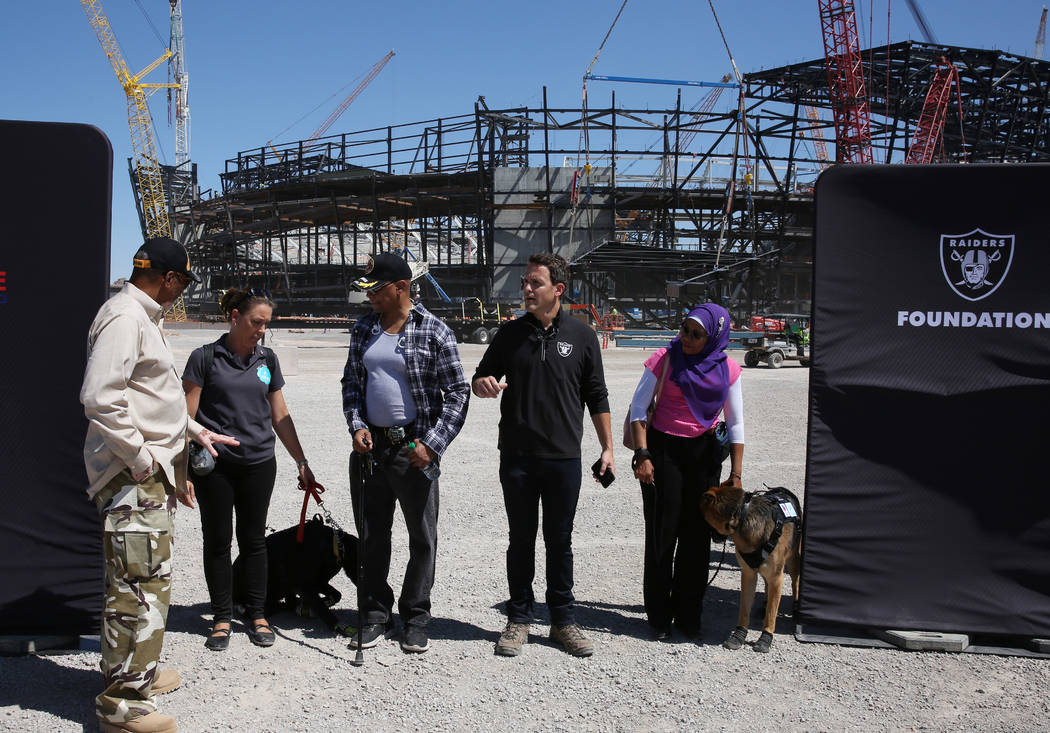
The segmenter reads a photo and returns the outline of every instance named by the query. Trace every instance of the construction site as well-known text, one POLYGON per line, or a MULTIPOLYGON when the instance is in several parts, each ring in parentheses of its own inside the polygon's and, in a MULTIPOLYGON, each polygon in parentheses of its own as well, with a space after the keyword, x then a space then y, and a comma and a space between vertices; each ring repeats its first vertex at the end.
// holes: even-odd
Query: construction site
MULTIPOLYGON (((187 291, 173 317, 216 317, 218 296, 227 288, 249 286, 270 290, 282 316, 341 319, 356 309, 351 283, 374 252, 399 251, 420 271, 420 297, 431 310, 453 314, 515 307, 520 301, 519 279, 531 253, 555 252, 570 261, 573 274, 565 298, 591 312, 596 326, 675 328, 682 309, 705 299, 724 303, 738 323, 767 312, 810 313, 815 183, 823 169, 838 164, 1016 163, 1050 161, 1050 64, 1042 59, 1046 11, 1039 24, 1035 57, 937 43, 915 2, 908 3, 927 39, 861 48, 852 0, 817 0, 824 46, 807 62, 742 74, 730 54, 731 72, 707 81, 602 76, 585 72, 581 107, 549 107, 544 86, 541 106, 493 109, 482 96, 460 115, 331 134, 331 126, 395 53, 385 56, 311 137, 291 143, 271 143, 229 154, 217 188, 203 188, 188 148, 188 109, 178 75, 182 63, 181 0, 172 0, 171 60, 177 109, 176 164, 161 165, 149 147, 148 110, 137 124, 134 85, 127 86, 136 156, 128 162, 144 235, 170 234, 185 244, 204 283, 187 291), (653 99, 667 100, 642 110, 617 106, 617 84, 652 84, 653 99), (703 87, 699 103, 683 106, 682 88, 703 87)), ((120 77, 120 52, 97 1, 81 0, 120 77)))

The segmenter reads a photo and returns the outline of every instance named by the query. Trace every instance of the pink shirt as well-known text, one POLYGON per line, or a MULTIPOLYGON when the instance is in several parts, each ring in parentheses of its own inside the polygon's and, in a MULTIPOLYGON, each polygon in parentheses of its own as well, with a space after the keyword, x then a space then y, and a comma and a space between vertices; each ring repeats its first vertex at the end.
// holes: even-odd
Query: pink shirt
MULTIPOLYGON (((682 437, 695 437, 707 431, 713 425, 700 425, 688 406, 681 390, 670 377, 669 371, 660 392, 660 397, 652 417, 652 427, 664 433, 682 437)), ((644 364, 647 369, 655 375, 658 381, 662 375, 667 352, 665 347, 654 352, 644 364)), ((729 369, 730 385, 736 382, 743 370, 735 360, 727 356, 727 364, 729 369)))

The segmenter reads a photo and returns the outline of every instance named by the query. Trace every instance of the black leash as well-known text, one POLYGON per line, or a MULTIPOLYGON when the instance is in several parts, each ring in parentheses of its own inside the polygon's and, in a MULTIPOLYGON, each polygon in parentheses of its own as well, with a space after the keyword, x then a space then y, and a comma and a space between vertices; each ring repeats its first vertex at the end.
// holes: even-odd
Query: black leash
POLYGON ((728 537, 724 535, 723 542, 721 552, 721 556, 718 567, 717 567, 715 572, 709 580, 706 587, 710 587, 714 581, 722 567, 725 557, 725 553, 728 537))

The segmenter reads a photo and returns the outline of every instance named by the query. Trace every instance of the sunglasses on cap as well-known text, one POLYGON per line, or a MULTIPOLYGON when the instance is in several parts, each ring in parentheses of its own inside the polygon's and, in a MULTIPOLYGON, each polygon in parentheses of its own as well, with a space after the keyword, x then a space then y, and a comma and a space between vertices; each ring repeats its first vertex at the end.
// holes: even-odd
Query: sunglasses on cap
POLYGON ((271 299, 271 293, 268 289, 262 288, 250 288, 240 297, 232 307, 238 309, 244 303, 251 298, 256 297, 271 299))

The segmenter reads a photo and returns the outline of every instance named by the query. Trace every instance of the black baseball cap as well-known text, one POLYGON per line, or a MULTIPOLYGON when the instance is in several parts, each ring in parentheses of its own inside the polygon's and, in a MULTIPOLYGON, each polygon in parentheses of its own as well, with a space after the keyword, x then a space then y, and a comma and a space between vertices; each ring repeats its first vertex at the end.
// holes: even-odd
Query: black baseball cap
POLYGON ((186 275, 198 283, 202 282, 201 278, 190 270, 188 254, 185 249, 180 243, 173 239, 160 237, 146 240, 134 255, 134 268, 158 270, 165 273, 171 271, 186 275))
POLYGON ((362 276, 352 283, 357 290, 367 292, 383 287, 389 283, 400 280, 412 281, 413 277, 412 268, 401 256, 393 253, 382 253, 370 257, 362 276))

